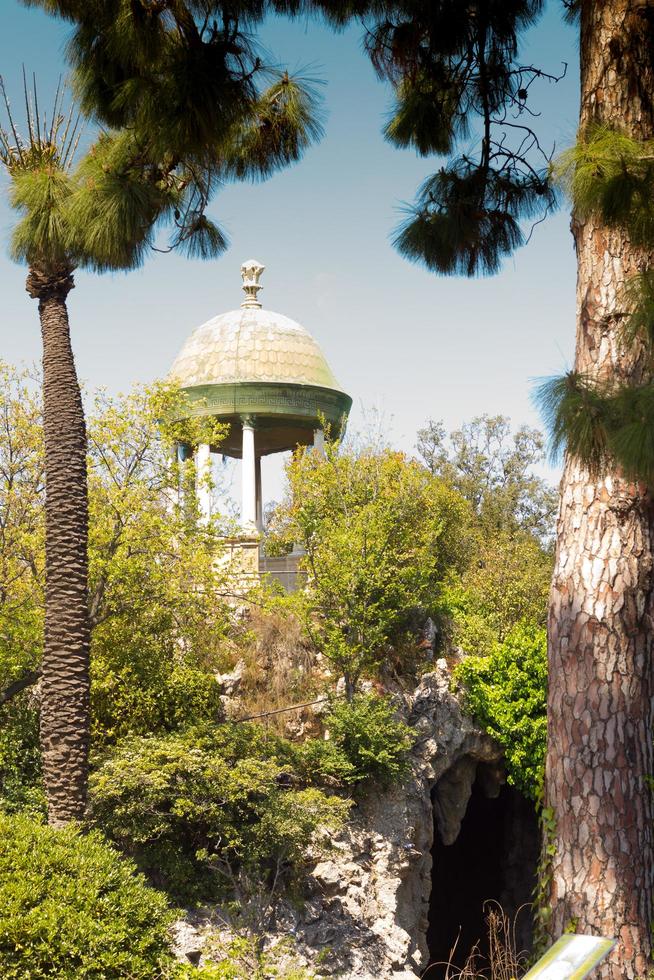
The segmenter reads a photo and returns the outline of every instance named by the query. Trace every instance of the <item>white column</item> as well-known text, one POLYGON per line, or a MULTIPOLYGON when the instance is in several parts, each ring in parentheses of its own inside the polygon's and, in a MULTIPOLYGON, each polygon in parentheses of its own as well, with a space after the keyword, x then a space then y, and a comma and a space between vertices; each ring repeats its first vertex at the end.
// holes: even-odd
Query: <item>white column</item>
POLYGON ((315 428, 313 435, 313 447, 320 455, 325 456, 325 445, 324 432, 322 428, 315 428))
POLYGON ((196 457, 196 491, 200 514, 202 520, 207 522, 211 519, 212 503, 211 457, 211 450, 209 444, 201 444, 197 446, 196 457))
POLYGON ((263 532, 263 520, 262 497, 261 463, 261 457, 256 454, 255 469, 256 505, 256 524, 258 532, 263 532))
POLYGON ((256 485, 255 430, 251 419, 247 417, 242 421, 242 501, 241 522, 246 533, 255 533, 257 512, 256 485))
POLYGON ((182 508, 185 504, 185 469, 189 454, 187 446, 177 442, 175 452, 178 468, 177 497, 177 504, 182 508))

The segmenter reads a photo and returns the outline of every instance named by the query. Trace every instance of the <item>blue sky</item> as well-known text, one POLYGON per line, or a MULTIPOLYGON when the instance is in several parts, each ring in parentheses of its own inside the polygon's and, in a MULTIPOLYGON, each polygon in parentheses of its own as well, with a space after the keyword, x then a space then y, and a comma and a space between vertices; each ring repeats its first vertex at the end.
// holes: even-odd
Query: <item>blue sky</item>
MULTIPOLYGON (((155 253, 138 272, 100 277, 78 272, 69 307, 79 374, 89 388, 104 386, 114 392, 165 374, 188 333, 203 320, 240 304, 240 262, 254 256, 266 265, 262 303, 301 322, 318 339, 343 387, 354 397, 352 427, 360 427, 364 410, 376 409, 388 421, 392 443, 411 452, 418 427, 430 416, 452 428, 482 412, 508 414, 515 424, 539 422, 530 400, 533 379, 562 371, 572 362, 575 301, 575 261, 566 207, 535 230, 531 243, 506 262, 500 274, 486 279, 441 278, 403 260, 389 241, 403 202, 412 200, 421 181, 438 167, 438 162, 387 146, 380 131, 389 106, 389 88, 378 82, 361 48, 360 28, 336 35, 317 23, 275 20, 265 26, 263 40, 278 62, 292 69, 305 66, 325 80, 326 136, 300 163, 260 185, 230 185, 215 198, 210 211, 230 235, 231 248, 220 260, 204 263, 155 253)), ((556 75, 567 61, 568 76, 556 86, 543 81, 533 86, 530 104, 543 113, 537 123, 544 146, 563 146, 572 141, 576 127, 578 78, 575 30, 563 24, 559 0, 551 0, 543 18, 527 39, 522 59, 556 75)), ((64 47, 68 26, 14 0, 0 0, 0 70, 16 99, 22 63, 37 73, 41 93, 47 98, 65 67, 64 47)), ((0 289, 3 315, 0 324, 0 357, 13 363, 37 361, 40 355, 36 304, 24 292, 24 271, 6 256, 12 218, 4 192, 0 205, 0 289)), ((265 495, 279 495, 279 467, 270 464, 265 495)))

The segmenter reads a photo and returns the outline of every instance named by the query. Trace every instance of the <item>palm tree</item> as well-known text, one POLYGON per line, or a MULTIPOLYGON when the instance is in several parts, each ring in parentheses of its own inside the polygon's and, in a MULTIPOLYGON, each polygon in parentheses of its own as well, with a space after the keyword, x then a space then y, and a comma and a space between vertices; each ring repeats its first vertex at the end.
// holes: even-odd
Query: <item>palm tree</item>
POLYGON ((9 175, 11 203, 21 216, 12 238, 12 257, 28 264, 27 291, 38 301, 43 345, 43 375, 46 502, 46 623, 42 671, 41 730, 42 759, 50 822, 57 826, 83 817, 85 811, 89 744, 89 625, 87 607, 87 553, 88 517, 86 467, 86 436, 83 407, 70 339, 66 301, 76 267, 130 270, 140 265, 151 246, 156 229, 167 219, 174 225, 169 246, 203 258, 219 255, 227 246, 226 238, 205 213, 214 188, 222 180, 264 177, 296 159, 321 133, 315 94, 310 82, 276 71, 268 73, 269 86, 257 90, 248 71, 241 79, 241 89, 228 78, 221 83, 232 111, 208 115, 191 134, 173 112, 167 129, 159 109, 157 133, 145 132, 132 126, 102 133, 73 170, 80 121, 73 111, 62 114, 63 92, 58 89, 49 124, 39 116, 36 84, 30 97, 25 84, 26 135, 19 135, 2 81, 0 85, 8 118, 8 129, 0 129, 0 159, 9 175))
POLYGON ((41 737, 45 780, 51 824, 60 825, 83 816, 85 810, 89 732, 89 626, 87 610, 87 527, 86 434, 83 406, 70 339, 66 298, 74 285, 73 274, 75 263, 66 214, 73 190, 71 171, 78 140, 79 121, 71 110, 66 117, 61 113, 61 93, 57 93, 49 125, 39 118, 36 90, 33 108, 26 94, 27 135, 18 135, 3 85, 0 81, 9 119, 9 130, 0 129, 0 158, 10 177, 11 203, 22 215, 13 235, 12 252, 15 259, 28 263, 27 292, 38 301, 42 340, 46 502, 46 593, 45 638, 42 668, 41 737))

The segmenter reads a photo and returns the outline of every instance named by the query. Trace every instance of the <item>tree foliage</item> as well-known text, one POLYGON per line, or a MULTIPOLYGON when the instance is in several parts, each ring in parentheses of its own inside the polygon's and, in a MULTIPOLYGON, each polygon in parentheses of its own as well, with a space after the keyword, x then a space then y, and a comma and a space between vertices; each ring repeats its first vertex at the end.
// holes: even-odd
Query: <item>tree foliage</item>
POLYGON ((430 419, 418 433, 418 451, 429 471, 457 489, 471 504, 483 528, 489 532, 509 532, 524 531, 547 543, 552 535, 557 502, 557 492, 533 471, 545 458, 544 439, 539 431, 523 425, 512 434, 508 417, 483 415, 475 418, 447 436, 443 424, 430 419))
POLYGON ((521 621, 536 627, 545 627, 552 567, 551 542, 557 499, 556 492, 532 469, 544 459, 543 439, 539 431, 523 426, 512 434, 509 420, 502 416, 484 416, 473 419, 447 437, 442 423, 430 420, 418 434, 418 450, 428 469, 468 500, 476 517, 471 533, 472 544, 468 562, 448 577, 443 601, 450 620, 449 634, 452 644, 471 654, 489 654, 521 621))
POLYGON ((325 458, 312 451, 296 453, 287 469, 289 487, 286 499, 272 517, 270 546, 284 547, 296 542, 304 552, 303 562, 310 584, 299 600, 308 629, 318 649, 345 678, 348 695, 352 695, 360 676, 373 674, 388 654, 389 645, 409 631, 416 612, 438 608, 441 586, 448 570, 464 561, 469 510, 460 495, 401 454, 389 450, 353 452, 330 443, 325 458))
POLYGON ((451 159, 425 181, 396 234, 395 243, 405 257, 423 262, 432 272, 472 275, 497 272, 502 260, 526 239, 520 222, 548 212, 555 203, 548 173, 549 155, 543 151, 531 124, 536 114, 529 106, 532 86, 537 79, 557 80, 537 67, 523 65, 518 56, 519 39, 541 14, 542 0, 483 1, 471 7, 453 0, 442 0, 438 3, 412 0, 361 3, 344 0, 335 3, 318 0, 313 4, 337 25, 358 17, 366 16, 366 49, 379 76, 391 84, 395 98, 384 136, 396 146, 415 149, 421 156, 440 155, 451 159))
POLYGON ((489 537, 478 535, 470 562, 460 574, 451 576, 444 592, 444 605, 450 617, 450 637, 453 644, 469 654, 490 654, 498 642, 503 642, 517 625, 526 624, 533 628, 545 628, 552 569, 552 555, 542 549, 537 540, 525 533, 509 534, 502 532, 489 537))
POLYGON ((8 816, 0 814, 0 901, 3 909, 0 924, 0 969, 6 980, 44 980, 55 977, 65 980, 119 980, 128 976, 134 980, 172 977, 175 969, 171 948, 172 912, 161 894, 148 887, 131 863, 126 861, 95 832, 83 834, 75 827, 55 830, 22 815, 8 816))
POLYGON ((196 474, 192 460, 181 471, 171 451, 176 440, 194 446, 201 442, 220 443, 225 428, 208 417, 174 421, 183 409, 183 395, 171 384, 156 384, 149 388, 138 388, 126 397, 111 399, 102 394, 97 397, 89 425, 90 563, 90 608, 92 628, 92 690, 93 728, 97 745, 124 735, 176 729, 193 720, 220 717, 219 687, 212 673, 220 664, 229 611, 225 601, 225 572, 216 561, 222 550, 220 519, 200 523, 193 495, 196 474), (184 504, 179 501, 178 486, 185 480, 184 504))
MULTIPOLYGON (((53 242, 71 266, 81 265, 100 271, 138 267, 164 227, 169 228, 169 247, 203 259, 220 254, 227 246, 226 234, 206 215, 210 199, 223 182, 233 179, 261 179, 297 160, 321 134, 320 102, 313 79, 291 75, 270 63, 251 32, 269 5, 256 2, 240 4, 230 12, 223 4, 155 3, 92 0, 88 3, 31 0, 74 24, 67 52, 73 67, 73 86, 83 114, 101 126, 101 133, 73 171, 71 154, 59 152, 55 167, 50 150, 58 145, 50 133, 36 136, 37 158, 24 151, 25 141, 10 132, 1 134, 5 152, 11 160, 13 204, 25 213, 14 237, 14 252, 20 259, 33 252, 41 230, 41 215, 47 214, 56 236, 49 232, 50 257, 53 242)), ((52 120, 60 118, 55 104, 52 120)))
POLYGON ((517 625, 502 643, 497 645, 490 655, 482 657, 466 657, 456 668, 455 677, 464 689, 467 706, 485 728, 504 747, 508 780, 526 796, 538 801, 542 790, 547 734, 547 638, 545 629, 526 625, 517 625))
MULTIPOLYGON (((182 476, 171 454, 172 440, 181 438, 192 445, 204 440, 219 441, 222 429, 210 420, 175 421, 182 396, 174 386, 158 384, 112 400, 102 393, 96 398, 89 426, 90 558, 89 608, 92 622, 92 723, 97 746, 129 734, 174 730, 191 723, 221 716, 220 688, 213 674, 222 664, 222 644, 230 614, 224 600, 224 574, 214 560, 221 551, 219 522, 198 523, 194 506, 179 507, 177 490, 182 476)), ((42 651, 44 584, 44 500, 41 407, 29 380, 3 365, 0 372, 0 691, 38 668, 42 651)), ((40 802, 37 736, 38 689, 23 691, 0 706, 0 791, 4 808, 40 802)), ((184 478, 194 486, 193 463, 186 467, 184 478)))
POLYGON ((315 93, 309 81, 272 72, 257 42, 256 29, 267 14, 320 15, 339 28, 353 21, 365 20, 365 46, 376 72, 393 88, 393 109, 383 132, 390 143, 425 155, 449 156, 449 161, 425 181, 397 234, 395 242, 402 253, 441 273, 474 274, 496 272, 503 258, 524 241, 523 221, 548 212, 555 203, 548 170, 549 158, 531 125, 538 114, 531 106, 532 85, 538 80, 556 81, 556 77, 519 60, 519 41, 543 10, 542 0, 482 1, 471 9, 453 0, 243 0, 234 6, 211 0, 199 4, 166 0, 156 4, 118 0, 23 0, 69 20, 74 25, 69 53, 83 110, 111 130, 135 135, 126 168, 108 173, 108 178, 157 185, 175 216, 174 246, 221 248, 220 230, 206 224, 205 207, 213 185, 225 176, 262 176, 296 159, 320 133, 315 93))

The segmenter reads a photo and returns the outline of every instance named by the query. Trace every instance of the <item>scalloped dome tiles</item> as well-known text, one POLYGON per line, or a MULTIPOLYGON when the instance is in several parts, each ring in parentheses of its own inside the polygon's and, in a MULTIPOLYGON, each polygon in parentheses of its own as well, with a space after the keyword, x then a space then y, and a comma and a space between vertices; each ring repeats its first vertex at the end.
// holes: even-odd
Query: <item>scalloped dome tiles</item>
POLYGON ((184 344, 171 369, 171 374, 184 388, 245 382, 261 382, 306 385, 341 390, 318 344, 304 327, 282 314, 262 309, 256 295, 260 287, 258 280, 263 268, 255 259, 243 264, 241 272, 247 297, 241 307, 214 317, 197 328, 184 344))

